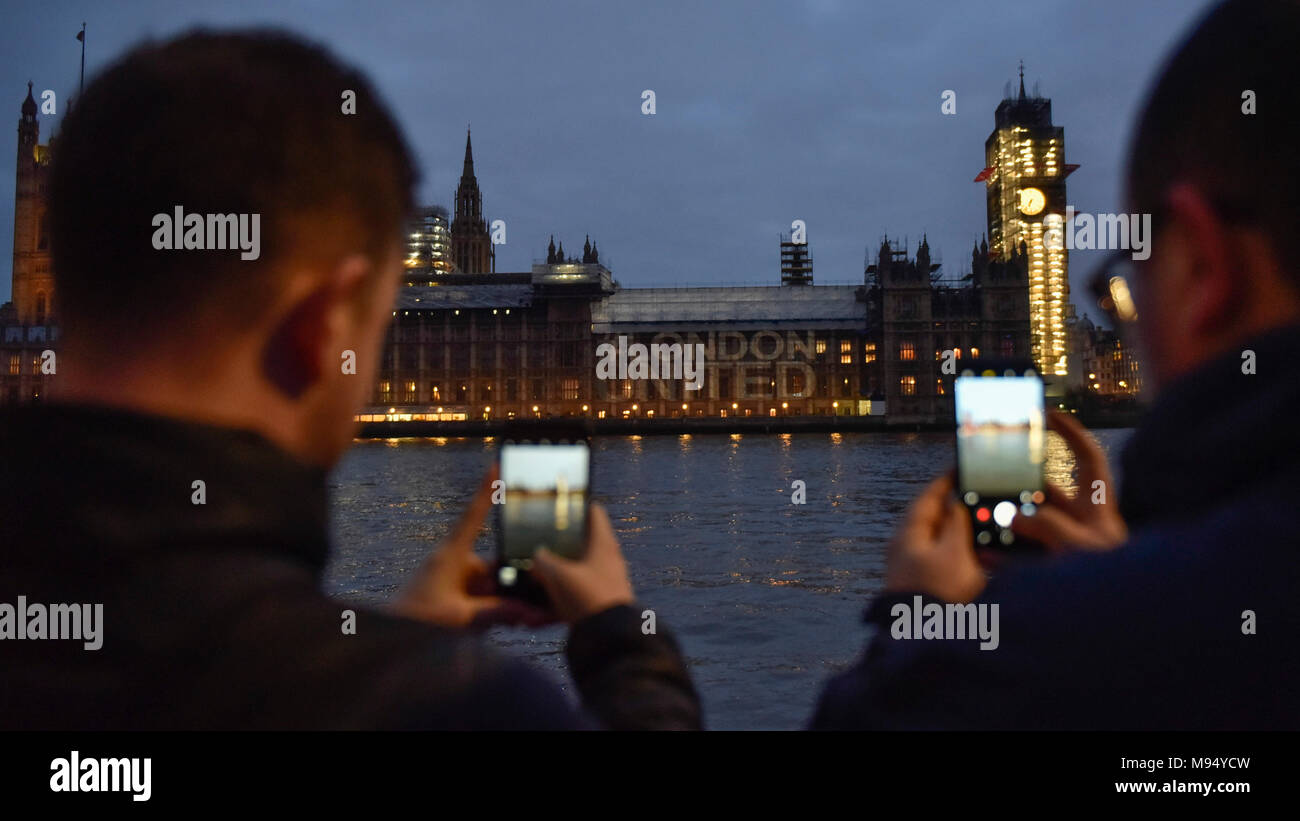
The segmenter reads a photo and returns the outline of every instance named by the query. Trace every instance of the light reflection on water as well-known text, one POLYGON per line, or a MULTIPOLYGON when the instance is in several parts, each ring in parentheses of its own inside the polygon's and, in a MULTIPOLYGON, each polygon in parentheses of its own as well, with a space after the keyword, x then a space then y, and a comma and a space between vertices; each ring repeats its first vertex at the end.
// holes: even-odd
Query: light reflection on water
MULTIPOLYGON (((861 610, 881 585, 885 543, 907 504, 926 483, 953 463, 953 436, 940 433, 639 436, 595 439, 593 446, 593 494, 608 508, 641 599, 681 640, 705 703, 707 725, 716 728, 795 728, 805 725, 825 677, 851 663, 862 650, 861 610), (793 481, 806 483, 806 505, 790 504, 793 481)), ((438 438, 357 442, 333 477, 335 556, 326 576, 329 592, 373 604, 385 601, 452 524, 494 457, 491 439, 438 438)), ((563 682, 563 629, 493 631, 488 640, 551 670, 563 682)), ((1055 433, 1047 449, 1047 475, 1053 482, 1073 490, 1072 459, 1055 433)), ((1129 431, 1095 432, 1113 458, 1129 431)), ((495 548, 488 523, 479 542, 479 553, 489 557, 495 548)))

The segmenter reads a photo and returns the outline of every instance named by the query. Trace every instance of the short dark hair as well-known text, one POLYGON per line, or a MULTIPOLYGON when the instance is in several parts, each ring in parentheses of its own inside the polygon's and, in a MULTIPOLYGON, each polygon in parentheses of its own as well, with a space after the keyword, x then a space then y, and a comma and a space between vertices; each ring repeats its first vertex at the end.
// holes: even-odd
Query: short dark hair
POLYGON ((1130 206, 1140 213, 1162 214, 1168 188, 1179 181, 1193 184, 1207 197, 1221 218, 1256 228, 1268 238, 1281 264, 1289 268, 1294 281, 1300 282, 1300 256, 1295 229, 1300 212, 1300 151, 1296 145, 1300 106, 1296 77, 1300 72, 1300 52, 1296 38, 1300 28, 1300 3, 1295 0, 1226 0, 1206 13, 1165 64, 1146 102, 1129 155, 1128 186, 1130 206), (1245 92, 1253 92, 1256 114, 1243 113, 1245 92))
POLYGON ((258 316, 257 308, 275 294, 275 264, 295 255, 344 253, 346 244, 380 262, 396 247, 418 176, 401 130, 365 77, 320 47, 282 32, 263 30, 220 32, 196 30, 165 42, 143 42, 97 76, 71 107, 54 142, 49 184, 52 257, 58 284, 58 308, 64 324, 74 330, 144 329, 184 321, 184 316, 219 303, 230 309, 232 324, 258 316), (172 214, 176 205, 189 214, 260 214, 261 254, 257 260, 241 260, 239 251, 155 251, 152 220, 157 213, 172 214), (355 114, 343 111, 348 91, 355 93, 355 114))

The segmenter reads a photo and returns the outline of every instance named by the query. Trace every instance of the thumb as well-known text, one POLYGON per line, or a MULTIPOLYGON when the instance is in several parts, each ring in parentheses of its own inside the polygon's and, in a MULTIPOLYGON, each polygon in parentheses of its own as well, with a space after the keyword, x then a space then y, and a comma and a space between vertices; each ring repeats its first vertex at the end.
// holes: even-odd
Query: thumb
POLYGON ((588 507, 587 557, 598 557, 610 553, 618 553, 618 543, 608 514, 602 506, 593 502, 588 507))
POLYGON ((914 534, 928 540, 936 537, 940 532, 944 524, 954 486, 954 477, 950 471, 934 479, 913 502, 905 517, 903 528, 910 534, 914 534))
POLYGON ((559 580, 571 571, 568 565, 572 562, 560 556, 545 548, 540 548, 533 555, 533 568, 537 576, 543 579, 551 578, 559 580))
POLYGON ((534 578, 542 585, 552 602, 560 601, 563 590, 575 569, 572 561, 559 556, 547 549, 543 548, 536 551, 533 558, 533 570, 534 578))
POLYGON ((963 551, 968 551, 973 542, 973 531, 969 515, 965 506, 960 502, 953 499, 949 499, 944 517, 940 525, 940 540, 943 544, 956 546, 963 551))

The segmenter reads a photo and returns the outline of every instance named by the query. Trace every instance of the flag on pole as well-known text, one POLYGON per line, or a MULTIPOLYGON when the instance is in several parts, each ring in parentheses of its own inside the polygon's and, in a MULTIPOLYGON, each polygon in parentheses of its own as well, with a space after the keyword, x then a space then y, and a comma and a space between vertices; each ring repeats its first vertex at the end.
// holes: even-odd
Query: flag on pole
POLYGON ((79 41, 84 42, 84 30, 80 31, 76 34, 76 39, 79 41))

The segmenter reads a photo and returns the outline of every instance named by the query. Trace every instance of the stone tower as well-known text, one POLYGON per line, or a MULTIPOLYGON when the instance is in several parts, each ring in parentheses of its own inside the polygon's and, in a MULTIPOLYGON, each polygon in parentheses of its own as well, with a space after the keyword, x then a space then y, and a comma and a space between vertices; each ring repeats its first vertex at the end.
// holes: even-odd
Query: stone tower
POLYGON ((457 271, 461 273, 495 273, 494 249, 483 213, 482 196, 475 176, 470 135, 468 131, 462 175, 456 191, 454 217, 451 225, 452 255, 457 271))
POLYGON ((12 282, 12 297, 19 325, 44 325, 52 323, 54 314, 54 282, 51 262, 47 210, 47 183, 50 148, 39 143, 38 107, 29 81, 27 98, 22 103, 18 130, 12 282))

